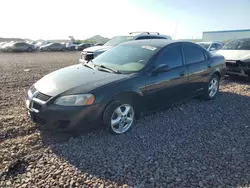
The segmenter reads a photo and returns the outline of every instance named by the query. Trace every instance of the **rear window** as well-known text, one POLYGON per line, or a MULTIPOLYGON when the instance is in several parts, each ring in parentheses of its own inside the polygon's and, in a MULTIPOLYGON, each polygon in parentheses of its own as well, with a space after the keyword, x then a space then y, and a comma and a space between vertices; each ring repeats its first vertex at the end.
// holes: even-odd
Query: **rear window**
POLYGON ((114 46, 122 43, 125 42, 133 40, 135 38, 132 36, 117 36, 113 38, 104 44, 104 46, 114 46))

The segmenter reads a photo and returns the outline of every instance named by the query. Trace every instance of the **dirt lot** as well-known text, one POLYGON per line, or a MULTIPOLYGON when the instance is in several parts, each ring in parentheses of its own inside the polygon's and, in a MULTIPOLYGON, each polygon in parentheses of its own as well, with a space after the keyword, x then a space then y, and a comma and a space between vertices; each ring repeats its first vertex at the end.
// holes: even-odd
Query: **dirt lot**
POLYGON ((140 119, 129 133, 118 136, 111 135, 104 129, 73 135, 38 131, 35 124, 31 123, 27 116, 27 112, 24 106, 24 99, 27 88, 44 75, 59 68, 76 63, 79 57, 80 52, 67 52, 65 53, 42 53, 0 54, 0 183, 0 187, 103 187, 135 187, 139 188, 150 187, 250 187, 250 84, 240 79, 235 80, 229 79, 223 82, 220 94, 215 101, 206 102, 195 99, 162 112, 149 116, 140 119))

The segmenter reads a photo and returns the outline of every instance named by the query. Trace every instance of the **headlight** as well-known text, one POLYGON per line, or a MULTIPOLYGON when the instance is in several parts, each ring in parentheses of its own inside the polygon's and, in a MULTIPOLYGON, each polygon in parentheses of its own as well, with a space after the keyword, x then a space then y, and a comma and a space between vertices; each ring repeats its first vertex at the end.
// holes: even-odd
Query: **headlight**
POLYGON ((59 97, 60 98, 56 99, 54 103, 58 105, 67 106, 84 106, 93 104, 95 99, 94 95, 90 94, 83 94, 81 95, 71 95, 59 97))

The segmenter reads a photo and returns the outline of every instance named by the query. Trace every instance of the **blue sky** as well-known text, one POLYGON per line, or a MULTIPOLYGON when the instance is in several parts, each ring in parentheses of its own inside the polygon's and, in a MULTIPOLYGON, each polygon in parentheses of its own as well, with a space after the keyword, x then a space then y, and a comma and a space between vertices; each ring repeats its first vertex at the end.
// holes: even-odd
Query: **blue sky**
POLYGON ((98 34, 107 37, 126 34, 131 31, 157 31, 161 33, 169 35, 175 38, 201 38, 203 31, 245 29, 250 29, 250 0, 155 0, 21 0, 1 1, 0 21, 1 21, 0 37, 22 37, 34 39, 64 39, 71 35, 77 38, 83 39, 98 34))

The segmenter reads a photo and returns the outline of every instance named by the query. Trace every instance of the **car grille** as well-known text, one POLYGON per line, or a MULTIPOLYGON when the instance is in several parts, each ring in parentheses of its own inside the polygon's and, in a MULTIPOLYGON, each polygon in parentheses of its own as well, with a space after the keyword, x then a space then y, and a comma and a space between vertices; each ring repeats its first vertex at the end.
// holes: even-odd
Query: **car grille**
POLYGON ((50 96, 37 91, 34 86, 35 85, 31 86, 31 88, 29 90, 31 91, 32 95, 35 94, 34 97, 35 98, 36 98, 42 101, 46 102, 52 97, 50 96), (36 91, 36 95, 35 93, 36 91))
POLYGON ((35 97, 36 98, 43 101, 47 102, 47 101, 52 97, 39 92, 35 97))

